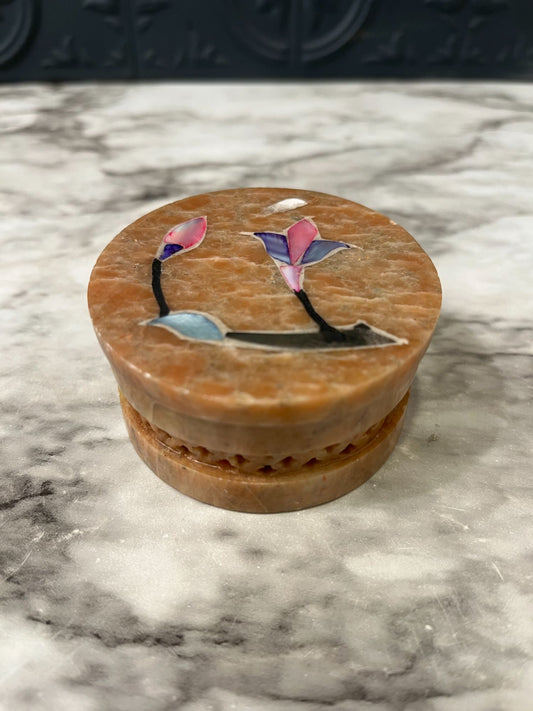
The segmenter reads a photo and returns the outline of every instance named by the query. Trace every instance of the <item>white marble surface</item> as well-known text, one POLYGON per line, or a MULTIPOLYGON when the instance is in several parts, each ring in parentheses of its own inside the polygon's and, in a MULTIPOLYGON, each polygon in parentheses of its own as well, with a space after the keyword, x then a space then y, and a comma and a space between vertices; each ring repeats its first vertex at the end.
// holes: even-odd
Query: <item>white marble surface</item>
POLYGON ((10 711, 227 711, 397 711, 529 711, 533 708, 531 518, 533 183, 533 86, 501 84, 347 84, 337 85, 105 85, 0 87, 1 383, 1 522, 0 708, 10 711), (339 501, 299 513, 267 516, 246 515, 210 508, 172 491, 145 468, 126 439, 113 378, 93 335, 84 295, 92 263, 106 243, 125 225, 148 210, 188 194, 249 184, 300 187, 339 194, 384 212, 411 231, 437 263, 445 295, 439 330, 419 371, 402 440, 389 461, 369 483, 339 501))

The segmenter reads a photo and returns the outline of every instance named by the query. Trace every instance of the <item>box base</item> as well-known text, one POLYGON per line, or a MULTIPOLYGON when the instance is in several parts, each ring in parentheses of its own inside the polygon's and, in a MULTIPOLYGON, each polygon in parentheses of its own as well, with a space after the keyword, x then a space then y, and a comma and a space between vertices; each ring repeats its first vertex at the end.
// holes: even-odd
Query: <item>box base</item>
POLYGON ((408 392, 385 419, 382 426, 372 440, 359 449, 326 461, 318 461, 309 464, 299 471, 285 474, 246 474, 231 466, 223 467, 204 463, 187 454, 171 449, 160 442, 149 425, 129 403, 125 398, 121 396, 121 403, 129 436, 138 454, 157 476, 179 491, 204 503, 231 510, 252 513, 273 513, 299 510, 325 503, 345 495, 365 482, 382 466, 394 448, 400 433, 409 395, 408 392))

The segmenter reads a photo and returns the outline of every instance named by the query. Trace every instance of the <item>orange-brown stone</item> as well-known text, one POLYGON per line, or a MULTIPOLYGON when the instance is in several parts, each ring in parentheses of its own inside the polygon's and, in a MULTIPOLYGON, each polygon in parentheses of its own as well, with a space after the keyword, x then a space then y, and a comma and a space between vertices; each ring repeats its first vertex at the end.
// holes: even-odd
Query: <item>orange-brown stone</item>
POLYGON ((316 192, 262 188, 222 191, 178 201, 142 217, 119 234, 102 253, 94 269, 89 287, 89 307, 98 338, 111 364, 123 396, 140 418, 192 447, 257 459, 299 456, 357 438, 391 413, 408 392, 419 362, 428 345, 438 317, 441 295, 438 277, 430 259, 411 236, 393 221, 356 203, 316 192), (207 216, 207 235, 199 247, 163 263, 162 284, 171 311, 196 311, 215 317, 233 331, 273 331, 312 330, 316 327, 253 232, 281 232, 300 219, 313 218, 323 239, 341 241, 360 248, 345 250, 305 269, 305 289, 318 313, 337 329, 361 321, 408 342, 380 347, 306 350, 270 350, 225 342, 191 341, 146 322, 158 316, 158 308, 151 289, 151 264, 163 236, 172 226, 202 215, 207 216), (299 198, 307 204, 294 210, 268 214, 269 206, 287 198, 299 198))
POLYGON ((121 397, 121 402, 129 436, 138 454, 162 480, 184 493, 205 503, 224 508, 251 513, 274 513, 299 510, 327 502, 344 495, 363 483, 378 470, 388 457, 398 440, 408 398, 408 393, 386 418, 381 426, 371 439, 354 448, 323 460, 306 462, 296 471, 255 472, 252 476, 244 469, 225 460, 213 464, 201 460, 187 451, 177 451, 162 444, 146 421, 121 397))

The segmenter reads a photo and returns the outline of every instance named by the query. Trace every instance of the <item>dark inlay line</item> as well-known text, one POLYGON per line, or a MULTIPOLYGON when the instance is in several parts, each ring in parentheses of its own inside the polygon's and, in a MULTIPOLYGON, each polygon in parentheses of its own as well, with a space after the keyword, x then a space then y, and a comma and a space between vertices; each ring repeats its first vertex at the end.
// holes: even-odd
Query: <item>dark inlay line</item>
POLYGON ((332 340, 328 333, 323 331, 309 332, 243 332, 231 331, 226 333, 226 338, 233 340, 273 348, 288 349, 314 349, 372 347, 397 344, 396 340, 384 334, 375 331, 365 323, 359 323, 352 327, 344 329, 339 333, 343 338, 332 340))
POLYGON ((293 292, 297 297, 304 307, 307 313, 319 327, 322 335, 327 342, 342 342, 346 340, 345 334, 329 324, 314 308, 309 299, 305 291, 303 290, 293 292))
POLYGON ((157 258, 155 258, 152 263, 152 290, 159 307, 159 316, 162 317, 168 315, 170 310, 164 296, 161 284, 161 280, 162 262, 157 258))

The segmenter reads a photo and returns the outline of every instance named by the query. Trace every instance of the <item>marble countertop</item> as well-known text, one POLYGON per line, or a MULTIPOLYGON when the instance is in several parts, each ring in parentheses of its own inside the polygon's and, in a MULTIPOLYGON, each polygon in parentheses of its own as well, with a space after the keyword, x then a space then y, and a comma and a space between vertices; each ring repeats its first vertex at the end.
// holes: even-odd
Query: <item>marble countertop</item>
POLYGON ((529 711, 533 708, 531 519, 533 182, 533 85, 475 83, 247 84, 0 86, 1 416, 2 441, 0 511, 1 590, 0 641, 0 708, 7 711, 317 711, 529 711), (401 441, 386 465, 364 486, 336 502, 297 513, 265 516, 234 513, 205 506, 168 488, 143 465, 127 440, 112 374, 97 344, 87 312, 85 293, 91 268, 102 247, 121 229, 144 212, 186 195, 228 187, 266 185, 319 190, 354 199, 390 216, 409 230, 433 258, 444 286, 443 310, 435 338, 419 370, 401 441))

